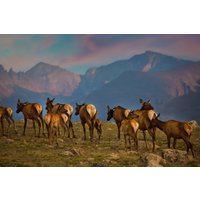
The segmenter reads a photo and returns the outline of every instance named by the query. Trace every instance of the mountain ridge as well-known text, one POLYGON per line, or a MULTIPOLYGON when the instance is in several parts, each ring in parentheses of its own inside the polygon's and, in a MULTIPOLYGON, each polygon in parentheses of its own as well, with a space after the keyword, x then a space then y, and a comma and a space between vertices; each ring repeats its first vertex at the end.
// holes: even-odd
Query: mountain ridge
MULTIPOLYGON (((200 91, 200 62, 196 62, 188 60, 180 59, 155 52, 147 51, 142 54, 135 55, 126 60, 120 60, 107 65, 91 68, 83 75, 77 75, 56 65, 52 65, 43 62, 39 62, 30 69, 25 72, 14 72, 11 68, 8 72, 0 64, 0 101, 2 106, 8 102, 12 102, 15 107, 16 97, 24 99, 27 98, 35 100, 44 104, 41 100, 41 97, 43 101, 46 97, 55 97, 59 100, 63 99, 62 102, 71 102, 74 106, 76 102, 92 103, 96 105, 101 119, 105 119, 107 105, 114 106, 119 105, 133 109, 137 109, 141 107, 138 101, 139 98, 147 99, 151 99, 152 103, 157 111, 165 112, 169 116, 174 116, 181 119, 180 114, 180 110, 184 108, 184 103, 178 103, 187 100, 189 106, 193 106, 192 102, 198 107, 198 103, 194 97, 199 97, 200 91), (173 109, 169 109, 171 113, 166 111, 171 104, 173 109), (187 94, 191 94, 193 97, 191 101, 187 94), (178 111, 176 108, 180 107, 178 111)), ((188 115, 189 117, 188 119, 193 117, 197 118, 197 114, 194 107, 188 115)), ((183 119, 187 119, 186 113, 183 119)))

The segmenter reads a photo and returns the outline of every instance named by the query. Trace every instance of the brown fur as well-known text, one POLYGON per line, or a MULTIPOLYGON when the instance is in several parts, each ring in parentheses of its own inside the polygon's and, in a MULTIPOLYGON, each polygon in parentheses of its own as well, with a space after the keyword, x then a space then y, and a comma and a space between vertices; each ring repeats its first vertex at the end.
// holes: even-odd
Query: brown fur
POLYGON ((71 130, 73 138, 75 138, 74 130, 73 128, 73 124, 71 120, 73 112, 73 107, 69 104, 64 104, 56 103, 58 104, 53 104, 53 101, 56 99, 54 98, 51 100, 48 98, 47 97, 46 106, 47 113, 66 113, 66 111, 69 118, 69 127, 70 129, 68 136, 70 139, 70 132, 71 130))
POLYGON ((109 121, 112 117, 115 121, 118 129, 118 139, 120 139, 120 130, 122 121, 128 117, 125 114, 127 109, 124 108, 120 106, 118 106, 112 109, 108 106, 107 107, 108 111, 107 112, 107 121, 109 121))
POLYGON ((76 110, 75 115, 79 115, 80 117, 81 123, 83 127, 84 135, 84 140, 86 140, 86 133, 85 124, 87 124, 89 128, 90 134, 90 140, 92 143, 93 137, 94 126, 97 116, 97 111, 95 106, 91 104, 86 104, 86 105, 84 104, 80 105, 76 104, 76 110))
POLYGON ((100 141, 100 140, 102 132, 102 124, 100 120, 98 119, 96 119, 94 125, 95 128, 99 137, 99 143, 100 141))
POLYGON ((9 129, 11 124, 13 124, 15 132, 17 133, 16 126, 15 128, 15 123, 12 116, 13 115, 13 111, 11 107, 0 107, 0 120, 2 128, 2 132, 3 136, 5 133, 4 127, 4 123, 3 121, 5 118, 8 123, 8 128, 7 132, 9 129))
POLYGON ((139 123, 136 120, 132 119, 126 119, 122 121, 122 132, 124 133, 125 147, 126 151, 127 149, 127 136, 128 138, 129 144, 130 146, 130 150, 131 148, 131 136, 134 139, 136 147, 137 152, 138 150, 138 143, 137 132, 139 127, 139 123))
MULTIPOLYGON (((142 132, 143 131, 144 138, 147 150, 148 148, 146 140, 146 131, 145 133, 146 129, 152 138, 153 148, 152 150, 154 151, 155 149, 155 129, 152 124, 152 118, 149 117, 153 114, 151 113, 155 113, 154 111, 150 110, 134 110, 136 111, 131 111, 129 114, 129 118, 133 118, 134 119, 139 123, 139 128, 142 132), (151 115, 149 114, 150 112, 151 114, 151 115)), ((153 117, 155 117, 154 115, 153 117)))
POLYGON ((183 139, 187 147, 187 154, 189 151, 190 148, 194 158, 193 146, 190 141, 190 138, 191 134, 190 130, 192 130, 192 129, 189 124, 185 122, 181 122, 173 120, 171 120, 164 122, 158 119, 159 115, 153 120, 153 124, 165 133, 167 137, 168 143, 168 148, 170 148, 170 141, 171 137, 174 138, 173 147, 175 150, 176 146, 176 140, 179 139, 183 139))
POLYGON ((67 114, 61 113, 47 113, 44 117, 44 121, 46 125, 48 131, 49 139, 49 143, 52 144, 53 144, 54 131, 55 129, 56 137, 56 142, 58 146, 59 129, 59 128, 61 125, 64 129, 64 136, 66 132, 67 129, 69 132, 68 120, 69 122, 69 116, 68 118, 67 114))
POLYGON ((38 103, 27 103, 29 102, 23 103, 19 101, 21 100, 18 100, 17 104, 17 108, 16 113, 22 112, 24 116, 24 126, 23 135, 25 135, 26 126, 27 124, 27 120, 29 119, 33 121, 33 126, 35 134, 36 137, 36 134, 35 123, 36 121, 39 127, 39 132, 38 136, 40 137, 41 122, 42 124, 43 134, 45 137, 44 130, 44 124, 42 116, 42 110, 43 112, 42 105, 38 103))
POLYGON ((141 109, 139 110, 154 110, 153 106, 151 104, 149 99, 146 103, 143 99, 139 99, 139 101, 142 105, 141 109))
POLYGON ((53 104, 53 102, 55 99, 54 97, 51 101, 48 97, 46 103, 46 108, 47 112, 54 113, 58 113, 58 111, 60 108, 60 107, 64 108, 67 112, 70 118, 70 121, 72 116, 73 112, 73 107, 69 104, 64 104, 56 103, 58 104, 53 104))

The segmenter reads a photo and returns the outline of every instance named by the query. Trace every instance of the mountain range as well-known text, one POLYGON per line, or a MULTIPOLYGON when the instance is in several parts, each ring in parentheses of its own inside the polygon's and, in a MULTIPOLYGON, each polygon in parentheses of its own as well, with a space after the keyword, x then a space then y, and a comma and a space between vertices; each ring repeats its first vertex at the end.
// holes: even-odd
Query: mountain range
POLYGON ((25 101, 38 101, 44 105, 47 97, 56 97, 57 102, 68 102, 73 104, 77 103, 92 103, 96 105, 101 119, 105 120, 106 116, 106 106, 109 105, 112 107, 119 105, 133 109, 137 109, 140 107, 138 99, 142 98, 146 100, 150 99, 157 112, 161 112, 161 118, 166 119, 195 120, 200 121, 197 114, 200 113, 200 104, 199 100, 200 94, 200 62, 196 62, 188 60, 179 59, 172 56, 168 56, 160 53, 147 51, 141 54, 136 55, 126 60, 120 60, 107 65, 91 68, 83 75, 75 74, 57 66, 52 65, 40 62, 34 66, 29 70, 25 72, 15 72, 12 70, 6 71, 0 64, 0 105, 11 105, 16 107, 16 100, 20 98, 25 101))

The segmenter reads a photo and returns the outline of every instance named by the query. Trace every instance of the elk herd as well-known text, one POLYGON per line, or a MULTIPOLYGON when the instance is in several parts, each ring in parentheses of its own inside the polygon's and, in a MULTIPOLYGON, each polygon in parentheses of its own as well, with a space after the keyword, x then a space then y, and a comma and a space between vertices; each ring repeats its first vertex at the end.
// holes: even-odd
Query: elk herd
MULTIPOLYGON (((190 140, 192 129, 191 125, 187 122, 181 122, 173 120, 165 121, 161 121, 159 118, 160 114, 157 114, 149 101, 146 102, 140 98, 141 109, 135 110, 126 109, 120 106, 117 106, 113 108, 107 107, 107 121, 109 121, 113 118, 116 123, 118 132, 117 133, 118 139, 120 140, 121 131, 124 135, 125 149, 132 148, 131 140, 134 142, 136 150, 138 151, 138 129, 143 133, 146 149, 148 149, 146 138, 146 131, 152 139, 152 151, 155 151, 155 145, 156 127, 166 134, 168 146, 170 149, 170 139, 173 138, 173 148, 176 149, 176 140, 181 139, 184 141, 187 147, 187 154, 190 149, 194 158, 193 146, 190 140)), ((72 121, 73 107, 69 104, 53 104, 55 98, 51 100, 47 97, 46 104, 46 109, 47 113, 43 118, 43 109, 41 104, 37 103, 22 102, 18 99, 16 113, 22 112, 24 118, 23 135, 25 135, 27 120, 32 120, 35 137, 36 136, 40 137, 42 131, 43 136, 46 137, 44 130, 44 125, 46 126, 47 134, 50 144, 53 144, 53 139, 56 135, 56 142, 58 145, 58 139, 60 135, 60 128, 63 128, 64 136, 76 138, 72 121), (39 130, 39 134, 36 134, 36 128, 35 123, 37 123, 39 130)), ((75 111, 75 115, 79 115, 83 130, 83 137, 86 141, 86 129, 85 125, 89 126, 90 140, 92 143, 94 130, 95 128, 97 133, 99 142, 102 134, 102 122, 97 118, 98 112, 96 108, 93 104, 76 104, 75 111)), ((8 122, 8 131, 12 123, 16 134, 17 132, 13 118, 13 110, 9 107, 0 107, 0 119, 3 135, 5 134, 4 119, 8 122)))

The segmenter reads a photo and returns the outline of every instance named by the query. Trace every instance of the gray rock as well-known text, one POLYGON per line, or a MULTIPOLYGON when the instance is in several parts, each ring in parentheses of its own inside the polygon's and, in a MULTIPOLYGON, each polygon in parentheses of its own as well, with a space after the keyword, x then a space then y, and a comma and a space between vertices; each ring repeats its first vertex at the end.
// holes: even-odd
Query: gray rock
POLYGON ((69 156, 78 156, 82 155, 80 151, 81 150, 78 150, 74 148, 68 148, 70 149, 66 149, 63 153, 62 151, 62 155, 69 156))
POLYGON ((166 160, 161 157, 161 156, 151 153, 146 153, 141 157, 143 161, 145 166, 150 167, 164 167, 162 166, 166 165, 166 160))
POLYGON ((164 149, 162 150, 162 154, 163 160, 164 158, 167 162, 172 163, 178 162, 183 163, 188 163, 186 162, 191 161, 192 157, 193 156, 189 156, 186 151, 184 151, 173 149, 164 149))

